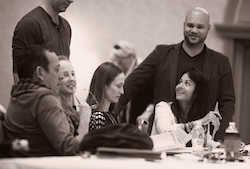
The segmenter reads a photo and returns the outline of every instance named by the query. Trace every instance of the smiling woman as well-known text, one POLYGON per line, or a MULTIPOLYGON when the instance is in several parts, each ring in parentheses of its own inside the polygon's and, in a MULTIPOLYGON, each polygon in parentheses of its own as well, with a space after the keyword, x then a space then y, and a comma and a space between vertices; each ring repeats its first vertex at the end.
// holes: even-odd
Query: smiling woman
POLYGON ((182 129, 188 133, 193 129, 195 121, 200 121, 203 126, 207 129, 211 122, 217 129, 220 124, 219 119, 221 119, 220 113, 216 111, 209 111, 207 106, 208 104, 208 82, 205 76, 199 70, 192 68, 183 72, 181 77, 175 89, 176 96, 173 102, 168 103, 164 101, 159 102, 155 107, 155 118, 153 127, 152 131, 152 135, 164 133, 170 131, 176 130, 178 128, 182 129))
POLYGON ((60 78, 60 84, 59 86, 60 92, 66 94, 71 95, 75 93, 76 89, 76 80, 75 73, 72 63, 67 60, 66 60, 67 58, 65 57, 65 60, 61 60, 63 59, 61 58, 65 56, 60 56, 59 58, 60 62, 60 75, 59 80, 60 78))
POLYGON ((192 97, 192 95, 194 91, 196 86, 195 82, 191 80, 188 74, 184 74, 180 80, 179 81, 179 82, 176 87, 176 99, 179 100, 186 101, 188 102, 193 100, 192 97))
POLYGON ((75 136, 81 140, 86 133, 88 133, 88 128, 91 112, 91 110, 89 106, 86 102, 84 103, 80 103, 78 99, 79 107, 79 111, 77 111, 77 107, 75 105, 74 100, 74 96, 76 89, 76 81, 75 72, 72 64, 68 59, 66 56, 61 55, 60 57, 59 55, 60 72, 59 81, 59 93, 63 107, 70 123, 71 124, 70 128, 71 132, 73 132, 75 136))

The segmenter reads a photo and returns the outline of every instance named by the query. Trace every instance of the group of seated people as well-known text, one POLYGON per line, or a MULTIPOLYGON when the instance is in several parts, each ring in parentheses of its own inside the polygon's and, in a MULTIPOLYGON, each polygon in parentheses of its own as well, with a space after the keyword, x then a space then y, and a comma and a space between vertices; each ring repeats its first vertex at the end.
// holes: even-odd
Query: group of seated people
POLYGON ((90 87, 90 94, 87 99, 88 102, 80 103, 74 94, 76 90, 76 78, 73 66, 66 56, 58 56, 48 47, 40 45, 34 45, 28 47, 23 51, 18 60, 18 74, 20 81, 11 89, 11 100, 8 106, 7 111, 4 116, 4 129, 6 140, 14 140, 17 138, 24 138, 28 140, 29 144, 29 151, 13 151, 13 156, 37 156, 60 155, 76 155, 79 151, 80 143, 86 133, 108 124, 117 124, 118 122, 116 115, 109 111, 110 104, 118 102, 119 98, 123 93, 123 87, 125 76, 121 68, 110 62, 106 62, 100 65, 95 72, 90 87))
MULTIPOLYGON (((104 62, 95 71, 91 82, 88 96, 86 102, 82 103, 76 98, 74 94, 76 90, 76 78, 74 69, 72 63, 64 56, 57 56, 52 50, 45 46, 39 45, 34 45, 26 48, 19 57, 17 67, 20 80, 17 84, 12 87, 11 94, 11 99, 4 117, 4 129, 6 140, 27 139, 29 143, 29 151, 13 151, 11 155, 20 157, 31 156, 75 155, 79 153, 79 149, 81 141, 87 133, 101 128, 107 125, 120 124, 118 114, 113 104, 118 103, 120 97, 124 92, 123 86, 125 82, 125 75, 121 68, 112 62, 104 62)), ((188 133, 191 131, 195 121, 200 121, 204 125, 209 125, 211 121, 214 126, 218 129, 220 116, 219 112, 214 111, 206 112, 207 92, 207 81, 204 75, 195 68, 184 71, 176 87, 176 98, 172 103, 160 102, 155 105, 155 117, 151 134, 158 134, 174 130, 177 126, 188 133)))

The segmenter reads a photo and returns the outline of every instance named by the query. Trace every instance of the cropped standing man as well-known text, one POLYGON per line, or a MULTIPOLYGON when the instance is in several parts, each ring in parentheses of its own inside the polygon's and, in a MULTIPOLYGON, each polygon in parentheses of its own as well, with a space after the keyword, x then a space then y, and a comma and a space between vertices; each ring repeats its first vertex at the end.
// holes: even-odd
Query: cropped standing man
POLYGON ((193 67, 202 71, 209 80, 209 98, 208 111, 214 111, 217 101, 219 111, 222 117, 221 125, 214 139, 217 140, 224 141, 224 132, 229 123, 232 119, 235 109, 235 97, 233 81, 230 63, 228 58, 222 54, 208 48, 205 44, 205 40, 210 29, 210 18, 209 14, 204 8, 196 7, 187 12, 184 24, 184 40, 178 44, 166 45, 158 45, 154 50, 126 79, 124 87, 125 89, 125 93, 120 99, 118 107, 118 111, 121 111, 136 92, 140 90, 148 81, 153 80, 154 100, 154 104, 163 101, 167 102, 172 101, 175 95, 175 86, 182 72, 188 68, 193 67))
POLYGON ((31 45, 40 45, 38 44, 46 45, 53 49, 57 55, 64 55, 69 57, 70 53, 71 32, 71 28, 69 24, 66 19, 65 19, 58 14, 61 12, 65 12, 69 5, 75 1, 73 0, 44 0, 41 6, 37 7, 24 16, 18 23, 15 28, 13 37, 12 42, 12 46, 13 52, 12 50, 13 64, 13 75, 15 85, 19 81, 17 66, 18 58, 24 48, 31 45))
MULTIPOLYGON (((136 125, 139 120, 137 120, 141 117, 140 115, 146 110, 154 110, 149 108, 153 107, 151 104, 153 100, 152 80, 149 84, 148 82, 143 89, 136 93, 136 94, 130 101, 127 105, 125 109, 119 114, 120 120, 123 123, 130 123, 136 125)), ((136 52, 134 46, 129 42, 125 40, 119 40, 114 46, 111 50, 110 55, 110 60, 122 68, 124 73, 125 73, 125 77, 129 77, 127 76, 141 63, 140 59, 136 56, 136 52)), ((144 116, 143 120, 147 120, 149 119, 144 116)))

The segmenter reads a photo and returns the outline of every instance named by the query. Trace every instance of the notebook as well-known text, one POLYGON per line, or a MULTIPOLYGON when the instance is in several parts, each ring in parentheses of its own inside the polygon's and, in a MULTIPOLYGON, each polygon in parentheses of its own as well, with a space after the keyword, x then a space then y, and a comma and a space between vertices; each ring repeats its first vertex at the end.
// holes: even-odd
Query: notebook
POLYGON ((150 138, 152 139, 153 143, 153 151, 164 151, 176 149, 184 148, 187 142, 188 143, 191 139, 191 134, 187 134, 186 132, 179 128, 176 129, 176 130, 156 135, 151 135, 150 138))
POLYGON ((163 158, 163 153, 159 152, 155 152, 151 150, 139 149, 124 148, 106 147, 98 147, 96 151, 96 155, 99 157, 120 157, 118 156, 129 157, 142 158, 154 160, 159 160, 163 158))

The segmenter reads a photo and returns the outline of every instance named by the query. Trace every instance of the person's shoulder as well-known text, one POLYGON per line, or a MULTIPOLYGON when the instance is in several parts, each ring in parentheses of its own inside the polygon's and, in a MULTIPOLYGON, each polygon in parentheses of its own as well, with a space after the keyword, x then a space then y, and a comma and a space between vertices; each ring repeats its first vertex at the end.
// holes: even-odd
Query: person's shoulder
POLYGON ((164 48, 171 47, 175 47, 179 45, 181 45, 181 43, 174 43, 172 44, 159 44, 155 47, 164 48))
POLYGON ((103 112, 99 111, 94 111, 96 112, 92 112, 92 116, 91 114, 92 118, 97 119, 104 119, 104 115, 105 116, 103 112))
POLYGON ((161 101, 157 103, 156 106, 166 107, 170 107, 172 103, 172 102, 161 101))
POLYGON ((63 16, 59 15, 59 18, 65 23, 69 24, 69 23, 63 16))
POLYGON ((207 47, 207 49, 209 53, 212 57, 215 57, 219 59, 227 59, 229 58, 220 52, 214 50, 207 47))
POLYGON ((65 25, 70 28, 71 28, 69 22, 63 17, 59 15, 59 17, 61 21, 63 24, 64 25, 65 25))
POLYGON ((38 89, 37 92, 37 99, 40 100, 40 104, 43 104, 48 106, 49 107, 57 106, 61 107, 61 105, 59 97, 53 92, 49 89, 45 87, 42 87, 38 89))
POLYGON ((62 107, 61 102, 58 96, 51 91, 52 90, 45 88, 47 87, 42 87, 38 89, 37 88, 36 94, 36 98, 34 101, 34 102, 31 107, 31 111, 32 109, 35 117, 36 116, 40 114, 44 114, 43 115, 47 114, 47 112, 63 112, 63 108, 62 107))
POLYGON ((155 47, 158 49, 161 49, 174 48, 178 46, 179 45, 181 44, 179 43, 177 44, 159 44, 155 47))
POLYGON ((41 6, 37 6, 37 7, 33 9, 28 13, 27 12, 28 17, 29 15, 33 15, 37 13, 44 13, 45 12, 43 8, 41 6))
POLYGON ((41 19, 41 15, 45 15, 44 14, 45 11, 41 8, 43 7, 37 7, 35 8, 22 17, 18 23, 18 25, 25 25, 23 26, 27 25, 26 26, 32 25, 39 22, 41 19))
POLYGON ((34 18, 39 17, 39 14, 46 12, 42 9, 43 8, 39 6, 35 8, 22 17, 22 19, 20 20, 30 18, 34 18))
POLYGON ((92 112, 92 115, 94 115, 99 116, 97 115, 103 116, 105 114, 103 112, 99 111, 96 111, 92 112))
POLYGON ((155 51, 159 52, 161 52, 159 53, 164 52, 177 49, 181 47, 181 43, 177 43, 179 44, 160 44, 156 46, 155 51))
POLYGON ((57 112, 63 112, 63 109, 60 101, 59 98, 54 95, 44 95, 46 96, 42 97, 38 100, 37 101, 36 109, 37 115, 43 113, 52 112, 56 113, 57 112))
POLYGON ((53 91, 49 89, 46 87, 42 87, 38 88, 36 93, 38 97, 40 96, 51 95, 56 96, 53 91))

